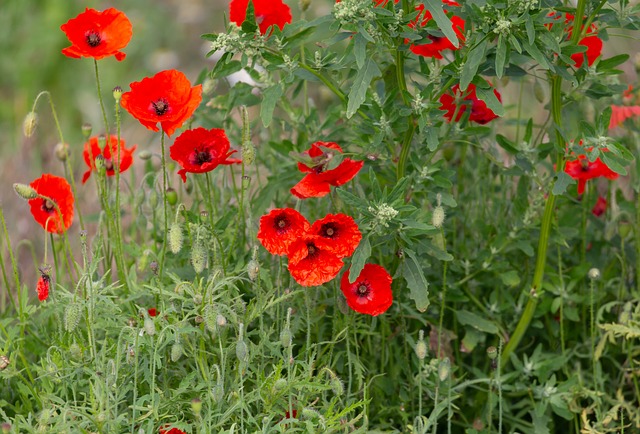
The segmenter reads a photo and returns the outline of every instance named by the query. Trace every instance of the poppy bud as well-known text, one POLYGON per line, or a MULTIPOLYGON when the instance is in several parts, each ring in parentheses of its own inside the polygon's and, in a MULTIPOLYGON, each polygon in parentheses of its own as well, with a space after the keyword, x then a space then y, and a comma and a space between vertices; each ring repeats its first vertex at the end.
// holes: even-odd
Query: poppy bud
POLYGON ((291 346, 292 344, 292 335, 290 329, 287 327, 281 331, 280 336, 280 343, 281 343, 283 347, 287 348, 291 346))
POLYGON ((204 322, 207 329, 211 332, 215 332, 216 328, 216 312, 214 306, 209 304, 204 307, 203 314, 204 322))
POLYGON ((241 150, 242 155, 242 159, 245 164, 246 165, 250 165, 254 162, 255 158, 255 148, 251 142, 245 142, 247 143, 243 143, 241 150))
POLYGON ((144 321, 144 329, 148 335, 152 336, 155 334, 156 330, 154 321, 151 318, 147 317, 144 321))
POLYGON ((152 153, 151 152, 147 150, 144 150, 138 153, 138 158, 140 158, 142 160, 148 160, 152 157, 152 153))
POLYGON ((246 362, 248 359, 249 354, 248 353, 248 349, 247 344, 243 341, 245 340, 239 340, 236 344, 236 355, 238 359, 242 362, 246 362))
MULTIPOLYGON (((155 190, 151 190, 149 193, 148 199, 150 207, 153 209, 155 209, 157 207, 158 203, 158 195, 156 191, 155 190)), ((96 159, 96 167, 97 165, 97 157, 96 159)))
POLYGON ((28 200, 34 199, 38 197, 36 190, 26 184, 14 183, 13 187, 16 193, 23 199, 28 200))
POLYGON ((496 359, 498 355, 497 348, 494 346, 489 346, 486 351, 488 356, 490 360, 494 360, 496 359))
POLYGON ((222 314, 218 314, 216 318, 216 325, 219 327, 223 327, 227 325, 227 320, 222 314))
POLYGON ((211 391, 211 394, 213 399, 216 403, 221 401, 224 397, 224 388, 223 384, 220 382, 214 386, 211 391))
POLYGON ((632 226, 629 222, 627 222, 621 221, 623 222, 619 222, 618 230, 619 236, 620 234, 621 239, 626 239, 630 232, 631 232, 632 226))
POLYGON ((79 323, 81 314, 82 314, 82 310, 81 306, 77 303, 73 303, 68 305, 65 311, 64 320, 64 327, 67 332, 71 333, 75 330, 79 323))
POLYGON ((314 409, 306 407, 304 408, 303 408, 301 413, 303 418, 309 420, 313 420, 318 419, 321 417, 318 411, 314 409))
POLYGON ((202 407, 202 401, 198 398, 194 398, 191 402, 191 407, 194 414, 199 415, 201 411, 202 407))
POLYGON ((336 396, 341 396, 344 392, 344 384, 340 378, 332 372, 333 375, 331 376, 330 383, 331 388, 333 392, 336 396))
POLYGON ((438 368, 438 376, 440 381, 442 382, 446 380, 449 376, 450 370, 450 361, 448 357, 446 357, 440 361, 438 368))
POLYGON ((182 247, 183 241, 183 233, 182 229, 178 223, 174 222, 170 227, 168 237, 170 249, 173 254, 179 253, 182 247))
POLYGON ((201 294, 195 294, 193 298, 193 301, 195 305, 199 305, 202 304, 203 298, 201 294))
POLYGON ((37 114, 31 110, 25 117, 23 123, 23 132, 26 138, 31 138, 34 133, 37 125, 38 119, 37 114))
POLYGON ((278 393, 285 389, 287 386, 287 381, 283 378, 278 378, 280 379, 276 380, 273 386, 273 389, 274 393, 278 393))
POLYGON ((75 342, 74 341, 69 348, 69 352, 72 358, 76 360, 80 360, 82 357, 82 350, 79 345, 75 342))
POLYGON ((588 275, 589 279, 594 280, 598 280, 601 276, 600 270, 597 268, 592 268, 588 271, 588 275))
POLYGON ((180 342, 176 342, 172 345, 171 350, 171 355, 170 355, 172 362, 177 362, 181 357, 183 353, 183 347, 181 343, 180 342))
POLYGON ((255 259, 251 259, 247 265, 247 273, 249 278, 253 281, 255 281, 259 274, 260 268, 259 263, 255 259))
POLYGON ((65 143, 59 143, 55 146, 54 153, 55 155, 58 160, 63 162, 66 161, 69 155, 69 145, 65 143))
POLYGON ((8 357, 4 355, 0 355, 0 371, 2 371, 8 367, 10 363, 10 361, 8 357))
POLYGON ((122 88, 120 86, 116 86, 113 90, 113 97, 117 104, 118 103, 119 103, 122 96, 123 92, 122 88))
POLYGON ((421 360, 425 359, 426 356, 428 351, 427 346, 424 340, 424 331, 420 330, 419 334, 419 338, 415 346, 415 352, 417 357, 421 360))
POLYGON ((166 192, 166 196, 168 204, 172 206, 174 206, 177 204, 178 196, 176 191, 172 188, 167 188, 166 192))
POLYGON ((441 228, 444 222, 446 215, 446 214, 443 207, 441 206, 437 206, 434 210, 432 216, 432 225, 437 228, 441 228))
POLYGON ((197 275, 203 272, 207 265, 208 259, 208 252, 203 243, 200 239, 196 239, 192 247, 191 254, 191 263, 197 275))

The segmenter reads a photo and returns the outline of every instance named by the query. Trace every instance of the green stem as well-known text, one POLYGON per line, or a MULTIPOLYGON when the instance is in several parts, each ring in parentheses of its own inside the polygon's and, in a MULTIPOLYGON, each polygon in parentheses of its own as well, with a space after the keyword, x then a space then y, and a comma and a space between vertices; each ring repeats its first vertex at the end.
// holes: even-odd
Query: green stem
POLYGON ((165 258, 166 254, 166 250, 168 231, 168 210, 167 193, 166 195, 167 187, 167 172, 166 167, 165 144, 165 133, 162 129, 161 136, 161 143, 162 155, 161 153, 162 167, 163 190, 162 194, 163 200, 164 224, 163 243, 160 261, 159 272, 158 276, 160 281, 161 281, 163 274, 165 258))
POLYGON ((98 64, 96 59, 94 59, 94 66, 97 89, 98 97, 100 103, 101 111, 103 116, 103 120, 105 128, 105 136, 109 136, 109 130, 108 121, 105 108, 104 106, 104 102, 102 97, 100 81, 98 64))

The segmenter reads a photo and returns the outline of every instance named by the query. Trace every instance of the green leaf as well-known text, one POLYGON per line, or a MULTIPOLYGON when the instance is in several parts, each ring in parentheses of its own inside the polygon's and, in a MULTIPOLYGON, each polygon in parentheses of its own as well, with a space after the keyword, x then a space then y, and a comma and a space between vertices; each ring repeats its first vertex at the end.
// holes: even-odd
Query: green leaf
POLYGON ((260 109, 260 116, 264 127, 266 128, 271 124, 274 110, 277 103, 282 96, 283 92, 282 86, 279 83, 266 89, 263 93, 263 98, 262 103, 260 109))
POLYGON ((363 68, 365 61, 366 57, 366 53, 367 39, 360 33, 356 33, 353 40, 354 44, 353 50, 356 61, 357 66, 359 70, 363 68))
POLYGON ((540 50, 535 43, 530 43, 527 41, 522 41, 523 46, 526 51, 532 56, 532 58, 538 62, 540 66, 548 70, 553 68, 549 61, 540 50))
POLYGON ((424 4, 426 8, 431 14, 436 23, 447 39, 453 44, 455 48, 459 48, 459 42, 456 34, 453 28, 453 24, 443 11, 442 3, 440 1, 432 0, 425 0, 424 4))
POLYGON ((476 314, 465 310, 457 310, 456 313, 457 320, 464 325, 468 325, 478 330, 486 333, 497 334, 499 331, 498 327, 492 322, 483 318, 476 314))
POLYGON ((499 78, 502 78, 506 61, 508 45, 503 35, 500 35, 498 39, 498 44, 496 52, 495 65, 496 76, 499 78))
POLYGON ((485 38, 467 54, 467 60, 463 66, 460 78, 460 90, 465 91, 475 76, 479 67, 479 66, 486 56, 484 56, 488 42, 485 38))
POLYGON ((348 96, 348 100, 346 116, 350 118, 354 115, 365 100, 368 88, 373 78, 382 75, 376 63, 371 58, 367 59, 364 67, 358 71, 351 89, 348 96))
POLYGON ((520 277, 518 272, 514 270, 513 270, 500 274, 500 277, 504 285, 509 286, 517 286, 520 282, 520 277))
POLYGON ((556 195, 556 196, 564 194, 568 186, 575 183, 575 180, 569 175, 566 172, 562 171, 558 172, 556 180, 553 187, 552 194, 556 195))
POLYGON ((247 5, 246 13, 245 15, 245 19, 241 26, 243 32, 248 33, 255 33, 258 28, 256 21, 255 10, 254 6, 253 1, 249 1, 247 5))
POLYGON ((529 45, 533 44, 535 40, 535 29, 532 16, 527 14, 527 18, 525 24, 526 31, 529 45))
POLYGON ((622 164, 624 161, 620 158, 614 155, 610 152, 602 152, 600 155, 602 162, 606 164, 610 169, 618 174, 625 176, 627 175, 627 171, 622 164))
POLYGON ((611 107, 606 107, 601 113, 598 117, 597 122, 597 128, 598 132, 604 134, 608 131, 611 117, 612 111, 611 107))
POLYGON ((410 290, 409 297, 415 302, 417 310, 420 312, 425 312, 430 305, 429 298, 429 293, 428 289, 429 285, 420 266, 415 254, 412 250, 404 249, 405 258, 402 264, 402 274, 410 290))
POLYGON ((501 103, 498 99, 494 92, 494 88, 482 89, 484 88, 476 87, 476 94, 479 99, 485 102, 488 108, 492 111, 498 116, 504 116, 505 113, 504 108, 501 103))
POLYGON ((360 243, 354 253, 352 257, 351 266, 349 274, 349 282, 352 283, 357 279, 361 272, 367 260, 371 254, 371 247, 368 234, 367 236, 363 237, 360 243))
POLYGON ((355 208, 359 211, 366 210, 368 207, 368 202, 365 200, 347 191, 343 188, 337 188, 336 191, 341 200, 350 206, 355 208))
POLYGON ((612 69, 628 60, 630 56, 627 54, 622 54, 604 60, 600 60, 597 66, 597 72, 603 72, 604 70, 608 70, 612 69))

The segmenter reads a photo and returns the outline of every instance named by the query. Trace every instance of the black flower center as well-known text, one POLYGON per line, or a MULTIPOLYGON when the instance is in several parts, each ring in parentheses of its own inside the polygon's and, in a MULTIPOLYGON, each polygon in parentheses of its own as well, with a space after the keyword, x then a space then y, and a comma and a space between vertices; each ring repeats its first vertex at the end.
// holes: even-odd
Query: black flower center
POLYGON ((321 234, 325 237, 329 238, 333 238, 337 236, 338 231, 334 224, 330 223, 328 224, 324 224, 321 228, 321 234))
POLYGON ((162 116, 163 115, 167 112, 169 108, 169 104, 165 97, 151 103, 155 112, 158 116, 162 116))
POLYGON ((581 164, 581 171, 584 172, 588 172, 589 170, 589 162, 587 158, 585 158, 580 160, 581 164))
POLYGON ((315 257, 318 253, 318 249, 317 248, 313 243, 309 243, 308 245, 307 243, 308 253, 307 258, 311 258, 315 257))
POLYGON ((369 294, 370 290, 369 286, 365 283, 360 283, 362 284, 359 284, 356 290, 358 296, 362 297, 366 297, 369 294))
POLYGON ((437 43, 444 38, 442 37, 430 35, 428 35, 428 39, 430 39, 433 43, 437 43))
POLYGON ((276 228, 279 233, 283 232, 288 228, 289 224, 288 220, 283 216, 279 216, 281 217, 276 218, 275 223, 276 228))
POLYGON ((100 44, 102 40, 100 35, 97 31, 93 30, 88 32, 87 32, 85 36, 86 38, 87 44, 92 47, 96 47, 100 44))
POLYGON ((48 200, 44 200, 41 209, 47 213, 53 213, 55 209, 55 204, 51 201, 47 199, 48 200))
POLYGON ((196 149, 194 153, 194 164, 201 165, 205 163, 210 162, 212 159, 211 153, 209 151, 200 149, 196 149))

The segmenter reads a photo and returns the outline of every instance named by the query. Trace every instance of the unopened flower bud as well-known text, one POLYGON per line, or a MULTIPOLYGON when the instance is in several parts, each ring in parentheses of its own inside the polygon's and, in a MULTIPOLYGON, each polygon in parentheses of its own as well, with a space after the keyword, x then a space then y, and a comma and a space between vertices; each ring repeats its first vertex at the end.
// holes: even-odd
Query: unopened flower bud
POLYGON ((120 86, 116 86, 113 90, 113 97, 117 104, 118 103, 119 103, 122 96, 123 92, 122 88, 120 86))
POLYGON ((84 123, 81 127, 81 131, 84 138, 87 139, 91 136, 92 130, 92 125, 89 123, 84 123))
POLYGON ((201 240, 198 239, 197 238, 192 247, 191 252, 191 263, 197 275, 203 272, 207 265, 208 259, 208 252, 201 240))
POLYGON ((54 153, 57 159, 62 162, 66 161, 69 155, 69 145, 65 143, 59 143, 55 146, 54 151, 54 153))
POLYGON ((340 378, 334 373, 332 373, 330 381, 330 384, 332 392, 337 396, 341 396, 344 392, 344 384, 340 378))
POLYGON ((152 157, 152 153, 151 152, 147 150, 143 150, 138 153, 138 158, 140 158, 142 160, 148 160, 152 157))
POLYGON ((600 270, 597 268, 592 268, 588 271, 588 275, 589 279, 594 280, 598 280, 601 276, 600 270))
POLYGON ((38 119, 37 114, 31 110, 25 117, 23 123, 23 131, 24 135, 28 138, 32 137, 35 131, 37 125, 38 119))
POLYGON ((168 236, 169 246, 172 253, 175 254, 179 253, 182 247, 184 238, 182 229, 178 223, 174 222, 171 226, 169 230, 168 236))
POLYGON ((424 331, 420 330, 419 334, 419 338, 416 344, 414 349, 417 356, 419 360, 424 360, 426 357, 428 350, 427 346, 424 340, 424 331))
POLYGON ((241 151, 242 155, 242 161, 243 161, 245 165, 250 165, 254 162, 255 158, 255 155, 256 151, 254 146, 251 142, 247 142, 242 145, 241 151))
POLYGON ((448 357, 446 357, 440 361, 438 368, 438 376, 440 381, 442 382, 446 380, 449 376, 450 370, 450 361, 448 357))
POLYGON ((626 239, 629 234, 630 234, 632 229, 632 225, 628 222, 624 221, 620 221, 618 225, 618 232, 620 236, 621 239, 626 239))
POLYGON ((172 362, 177 362, 181 357, 183 353, 183 347, 181 343, 180 342, 176 342, 172 345, 171 349, 171 353, 170 355, 172 362))
POLYGON ((211 332, 215 332, 216 328, 216 311, 213 305, 208 304, 204 307, 203 314, 204 322, 207 329, 211 332))
POLYGON ((292 335, 290 329, 287 327, 281 331, 280 336, 280 342, 283 347, 287 348, 291 346, 292 344, 292 335))
POLYGON ((0 355, 0 371, 2 371, 4 370, 9 366, 10 362, 9 358, 8 357, 4 355, 0 355))
POLYGON ((34 199, 38 197, 38 192, 30 186, 25 184, 15 183, 14 182, 13 187, 16 193, 22 198, 26 200, 34 199))
POLYGON ((432 219, 432 225, 437 228, 441 228, 444 222, 446 214, 443 207, 442 206, 438 206, 433 210, 432 219))
POLYGON ((222 314, 218 314, 216 318, 216 325, 219 327, 225 327, 227 324, 227 320, 222 314))
POLYGON ((5 422, 0 426, 2 430, 2 433, 4 434, 9 434, 11 430, 12 426, 9 422, 5 422))
POLYGON ((221 401, 224 397, 224 387, 222 383, 218 383, 212 388, 211 393, 213 399, 216 403, 221 401))
POLYGON ((301 412, 302 416, 303 419, 310 420, 315 420, 320 418, 321 417, 318 411, 314 409, 308 407, 304 407, 301 412))
POLYGON ((277 393, 283 391, 287 386, 287 381, 283 378, 278 378, 273 385, 273 389, 275 393, 277 393))
POLYGON ((172 188, 167 188, 166 192, 166 196, 168 204, 172 206, 174 206, 177 204, 178 198, 177 192, 172 188))
POLYGON ((148 335, 152 336, 155 335, 156 330, 154 320, 148 317, 144 319, 144 329, 148 335))
MULTIPOLYGON (((149 193, 148 198, 149 204, 152 209, 154 209, 157 207, 158 203, 158 195, 156 191, 155 190, 151 190, 149 193)), ((96 167, 97 165, 97 160, 96 162, 96 167)))
POLYGON ((194 414, 199 415, 201 411, 202 407, 202 403, 201 399, 197 398, 193 398, 191 402, 191 407, 194 414))
POLYGON ((77 303, 70 303, 65 310, 64 321, 64 327, 67 332, 71 333, 75 330, 79 323, 82 312, 82 307, 77 303))
POLYGON ((246 362, 248 360, 249 352, 248 347, 244 340, 239 340, 236 344, 236 355, 238 359, 242 362, 246 362))
POLYGON ((82 357, 82 350, 80 346, 75 342, 71 344, 69 348, 69 352, 72 358, 76 360, 80 360, 82 357))
POLYGON ((258 261, 255 260, 255 259, 251 259, 247 265, 247 273, 249 278, 253 281, 255 281, 259 274, 260 268, 258 261))

